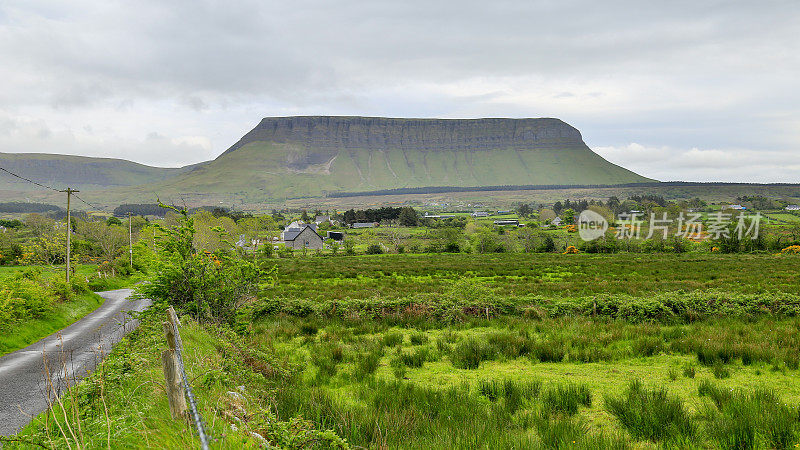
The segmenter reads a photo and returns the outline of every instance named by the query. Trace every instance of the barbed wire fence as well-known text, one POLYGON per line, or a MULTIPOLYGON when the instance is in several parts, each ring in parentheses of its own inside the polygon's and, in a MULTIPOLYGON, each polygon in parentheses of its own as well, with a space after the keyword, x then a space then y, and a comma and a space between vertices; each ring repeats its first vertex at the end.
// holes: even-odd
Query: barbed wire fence
POLYGON ((180 420, 188 417, 193 423, 201 442, 201 448, 205 450, 209 448, 209 439, 202 416, 198 409, 197 401, 187 377, 182 353, 183 346, 179 330, 180 322, 173 308, 169 307, 167 311, 167 320, 162 323, 169 348, 161 353, 165 379, 165 385, 170 409, 173 419, 180 420))

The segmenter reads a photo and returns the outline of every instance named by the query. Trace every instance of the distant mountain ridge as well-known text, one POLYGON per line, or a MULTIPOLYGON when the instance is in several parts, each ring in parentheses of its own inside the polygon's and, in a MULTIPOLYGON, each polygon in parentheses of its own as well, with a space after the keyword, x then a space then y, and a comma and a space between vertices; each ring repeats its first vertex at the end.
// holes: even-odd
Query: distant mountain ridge
MULTIPOLYGON (((0 164, 8 168, 18 168, 33 179, 65 184, 80 182, 84 188, 110 193, 109 199, 122 199, 140 204, 143 196, 186 196, 180 198, 199 198, 206 196, 233 198, 245 203, 262 203, 291 198, 310 198, 349 193, 432 187, 467 187, 557 185, 618 185, 653 181, 607 161, 587 147, 577 129, 556 118, 413 119, 346 116, 265 117, 259 124, 214 160, 177 169, 157 168, 122 160, 51 155, 0 154, 0 164)), ((0 175, 0 191, 10 183, 21 184, 0 175)))
MULTIPOLYGON (((122 186, 134 186, 158 182, 191 170, 195 165, 178 168, 164 168, 148 166, 122 159, 36 153, 0 153, 0 167, 40 183, 59 189, 69 186, 74 188, 86 190, 101 189, 122 186)), ((0 174, 0 190, 35 191, 42 188, 5 174, 0 174)))

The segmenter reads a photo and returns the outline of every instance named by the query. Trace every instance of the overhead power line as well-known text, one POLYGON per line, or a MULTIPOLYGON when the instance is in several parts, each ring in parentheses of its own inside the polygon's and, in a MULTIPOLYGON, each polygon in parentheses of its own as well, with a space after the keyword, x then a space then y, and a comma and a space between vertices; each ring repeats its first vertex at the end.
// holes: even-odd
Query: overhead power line
POLYGON ((0 170, 7 173, 12 176, 28 182, 41 187, 58 192, 63 192, 50 186, 42 184, 37 182, 21 176, 6 169, 0 166, 0 170))
MULTIPOLYGON (((51 190, 55 192, 62 193, 67 192, 64 190, 60 190, 44 184, 35 181, 17 174, 0 166, 0 170, 12 176, 35 185, 43 188, 51 190)), ((100 210, 105 209, 90 203, 73 193, 72 195, 79 200, 93 209, 100 210)))

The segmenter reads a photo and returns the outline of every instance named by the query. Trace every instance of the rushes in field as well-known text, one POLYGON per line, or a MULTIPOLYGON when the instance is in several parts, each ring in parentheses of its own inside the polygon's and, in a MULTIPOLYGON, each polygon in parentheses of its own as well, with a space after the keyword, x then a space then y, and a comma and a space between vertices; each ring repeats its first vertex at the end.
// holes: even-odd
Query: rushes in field
POLYGON ((388 347, 392 347, 402 345, 404 338, 403 332, 388 332, 383 335, 382 339, 384 345, 388 347))
POLYGON ((596 436, 590 432, 589 427, 583 420, 567 417, 558 417, 552 418, 545 414, 541 414, 535 417, 535 426, 540 439, 540 446, 546 449, 595 449, 599 450, 614 449, 626 449, 630 446, 620 437, 612 438, 601 434, 596 436))
POLYGON ((510 359, 514 359, 523 356, 528 355, 533 350, 533 341, 528 337, 521 333, 516 333, 509 331, 498 331, 488 335, 487 339, 488 343, 494 347, 499 353, 510 359))
POLYGON ((625 395, 620 397, 606 396, 605 401, 606 409, 618 419, 622 425, 637 439, 646 439, 654 441, 680 441, 694 438, 696 430, 680 398, 668 395, 665 389, 653 390, 644 389, 638 380, 634 380, 630 385, 625 395))
POLYGON ((553 414, 561 413, 571 416, 577 413, 579 405, 590 407, 592 402, 591 394, 587 386, 583 385, 572 384, 562 385, 546 389, 542 396, 542 407, 545 414, 555 413, 553 414))
POLYGON ((356 367, 354 373, 356 380, 363 381, 368 376, 373 375, 376 371, 379 365, 382 354, 381 349, 373 349, 373 350, 365 353, 359 354, 358 358, 356 362, 356 367))
POLYGON ((639 356, 650 357, 659 354, 663 349, 664 341, 658 336, 645 336, 634 341, 632 345, 634 354, 639 356))
POLYGON ((717 360, 713 366, 713 374, 715 378, 719 379, 730 378, 730 370, 725 367, 721 361, 717 360))
POLYGON ((743 449, 761 447, 784 449, 798 445, 798 411, 783 404, 772 391, 758 389, 750 393, 739 390, 733 391, 720 388, 705 380, 698 387, 699 396, 710 396, 716 408, 706 410, 708 421, 708 433, 720 449, 743 449))
POLYGON ((402 365, 412 368, 420 368, 430 356, 430 350, 426 347, 422 347, 412 352, 406 353, 402 349, 398 349, 395 358, 399 360, 402 365))
POLYGON ((479 393, 488 399, 493 402, 503 399, 506 411, 510 414, 514 414, 522 405, 537 397, 541 389, 541 382, 537 381, 527 382, 509 379, 503 381, 495 380, 484 380, 480 381, 477 388, 479 393))
POLYGON ((428 343, 429 339, 427 335, 423 332, 415 332, 410 335, 410 341, 412 345, 422 345, 428 343))
POLYGON ((454 366, 463 369, 477 369, 482 361, 490 360, 494 359, 495 355, 494 349, 487 344, 480 341, 472 336, 456 345, 451 353, 450 358, 454 366))
POLYGON ((541 362, 559 362, 563 361, 566 355, 566 345, 561 341, 553 339, 552 340, 536 342, 533 346, 530 356, 531 356, 541 362))

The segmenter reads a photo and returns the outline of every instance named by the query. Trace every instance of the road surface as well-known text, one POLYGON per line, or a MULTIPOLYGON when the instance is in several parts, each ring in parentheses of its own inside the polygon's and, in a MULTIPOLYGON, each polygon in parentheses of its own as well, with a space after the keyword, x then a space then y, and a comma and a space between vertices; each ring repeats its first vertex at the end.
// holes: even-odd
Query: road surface
POLYGON ((142 311, 150 305, 150 300, 127 300, 132 291, 128 288, 97 293, 107 300, 99 308, 68 327, 25 348, 6 355, 0 358, 0 436, 14 435, 34 417, 48 408, 48 397, 51 401, 54 394, 64 390, 67 379, 72 384, 92 371, 98 363, 124 335, 133 330, 139 323, 129 315, 131 311, 142 311), (49 372, 52 383, 47 381, 49 372), (45 371, 45 358, 48 363, 45 371))

